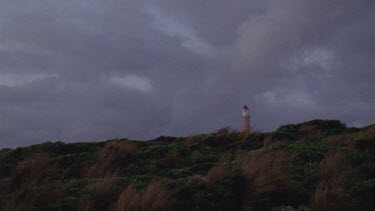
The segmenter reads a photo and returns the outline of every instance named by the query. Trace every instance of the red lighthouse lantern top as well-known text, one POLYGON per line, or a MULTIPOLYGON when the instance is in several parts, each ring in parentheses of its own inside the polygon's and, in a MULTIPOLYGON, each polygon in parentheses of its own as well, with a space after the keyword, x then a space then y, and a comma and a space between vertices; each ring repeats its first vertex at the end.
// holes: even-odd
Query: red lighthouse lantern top
POLYGON ((244 105, 243 109, 248 110, 248 109, 247 105, 244 105))

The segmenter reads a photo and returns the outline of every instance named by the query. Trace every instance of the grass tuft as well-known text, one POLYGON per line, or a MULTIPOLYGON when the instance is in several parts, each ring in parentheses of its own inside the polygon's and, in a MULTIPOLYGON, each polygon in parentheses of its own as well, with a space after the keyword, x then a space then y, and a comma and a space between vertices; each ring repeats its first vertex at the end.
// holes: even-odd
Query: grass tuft
POLYGON ((173 191, 168 190, 166 186, 162 182, 157 180, 153 180, 144 190, 138 190, 134 184, 129 185, 123 190, 118 199, 115 208, 115 210, 119 211, 126 210, 163 210, 167 209, 169 205, 173 202, 173 191))
POLYGON ((117 141, 112 141, 107 144, 103 149, 99 156, 98 160, 94 165, 89 168, 85 176, 91 178, 101 178, 110 175, 114 174, 118 169, 118 168, 131 162, 132 155, 136 152, 137 148, 135 144, 128 140, 115 140, 117 141))
POLYGON ((350 195, 350 183, 351 185, 350 178, 347 174, 344 173, 335 177, 328 182, 321 182, 317 185, 314 196, 312 200, 311 206, 313 210, 354 210, 352 198, 350 195))

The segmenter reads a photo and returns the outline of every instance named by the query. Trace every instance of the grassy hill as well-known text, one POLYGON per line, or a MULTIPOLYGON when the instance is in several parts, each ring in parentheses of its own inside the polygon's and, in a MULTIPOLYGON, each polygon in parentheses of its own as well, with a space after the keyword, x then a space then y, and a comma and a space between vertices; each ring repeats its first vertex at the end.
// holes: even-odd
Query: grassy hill
POLYGON ((146 142, 123 139, 109 140, 104 142, 78 143, 51 142, 13 149, 1 149, 0 154, 0 210, 272 210, 286 210, 288 205, 301 210, 372 210, 375 193, 375 125, 359 128, 348 128, 338 120, 313 120, 308 122, 281 126, 274 132, 269 133, 253 132, 249 134, 241 133, 224 128, 215 133, 186 137, 162 137, 146 142))

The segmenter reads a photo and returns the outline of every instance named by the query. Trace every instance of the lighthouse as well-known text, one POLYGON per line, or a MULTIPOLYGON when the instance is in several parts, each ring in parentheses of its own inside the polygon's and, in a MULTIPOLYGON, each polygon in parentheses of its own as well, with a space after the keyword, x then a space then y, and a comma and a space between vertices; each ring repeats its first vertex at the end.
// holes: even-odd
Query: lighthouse
POLYGON ((247 106, 248 105, 244 105, 242 112, 242 132, 250 132, 250 117, 249 110, 247 106))

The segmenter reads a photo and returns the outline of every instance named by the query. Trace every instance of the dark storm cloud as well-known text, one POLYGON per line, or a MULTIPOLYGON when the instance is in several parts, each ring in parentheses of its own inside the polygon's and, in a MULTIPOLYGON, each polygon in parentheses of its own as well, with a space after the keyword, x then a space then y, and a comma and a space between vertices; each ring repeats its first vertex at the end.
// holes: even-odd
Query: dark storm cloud
POLYGON ((350 125, 360 126, 373 123, 375 100, 373 94, 375 74, 375 46, 374 41, 375 4, 371 1, 362 0, 354 1, 345 0, 321 1, 306 0, 230 1, 97 1, 4 1, 0 5, 0 147, 27 145, 49 140, 78 141, 98 141, 110 138, 121 137, 148 139, 163 135, 181 136, 212 131, 224 126, 239 127, 240 107, 246 103, 250 106, 254 127, 261 130, 270 130, 282 124, 297 122, 318 118, 340 119, 350 125))

